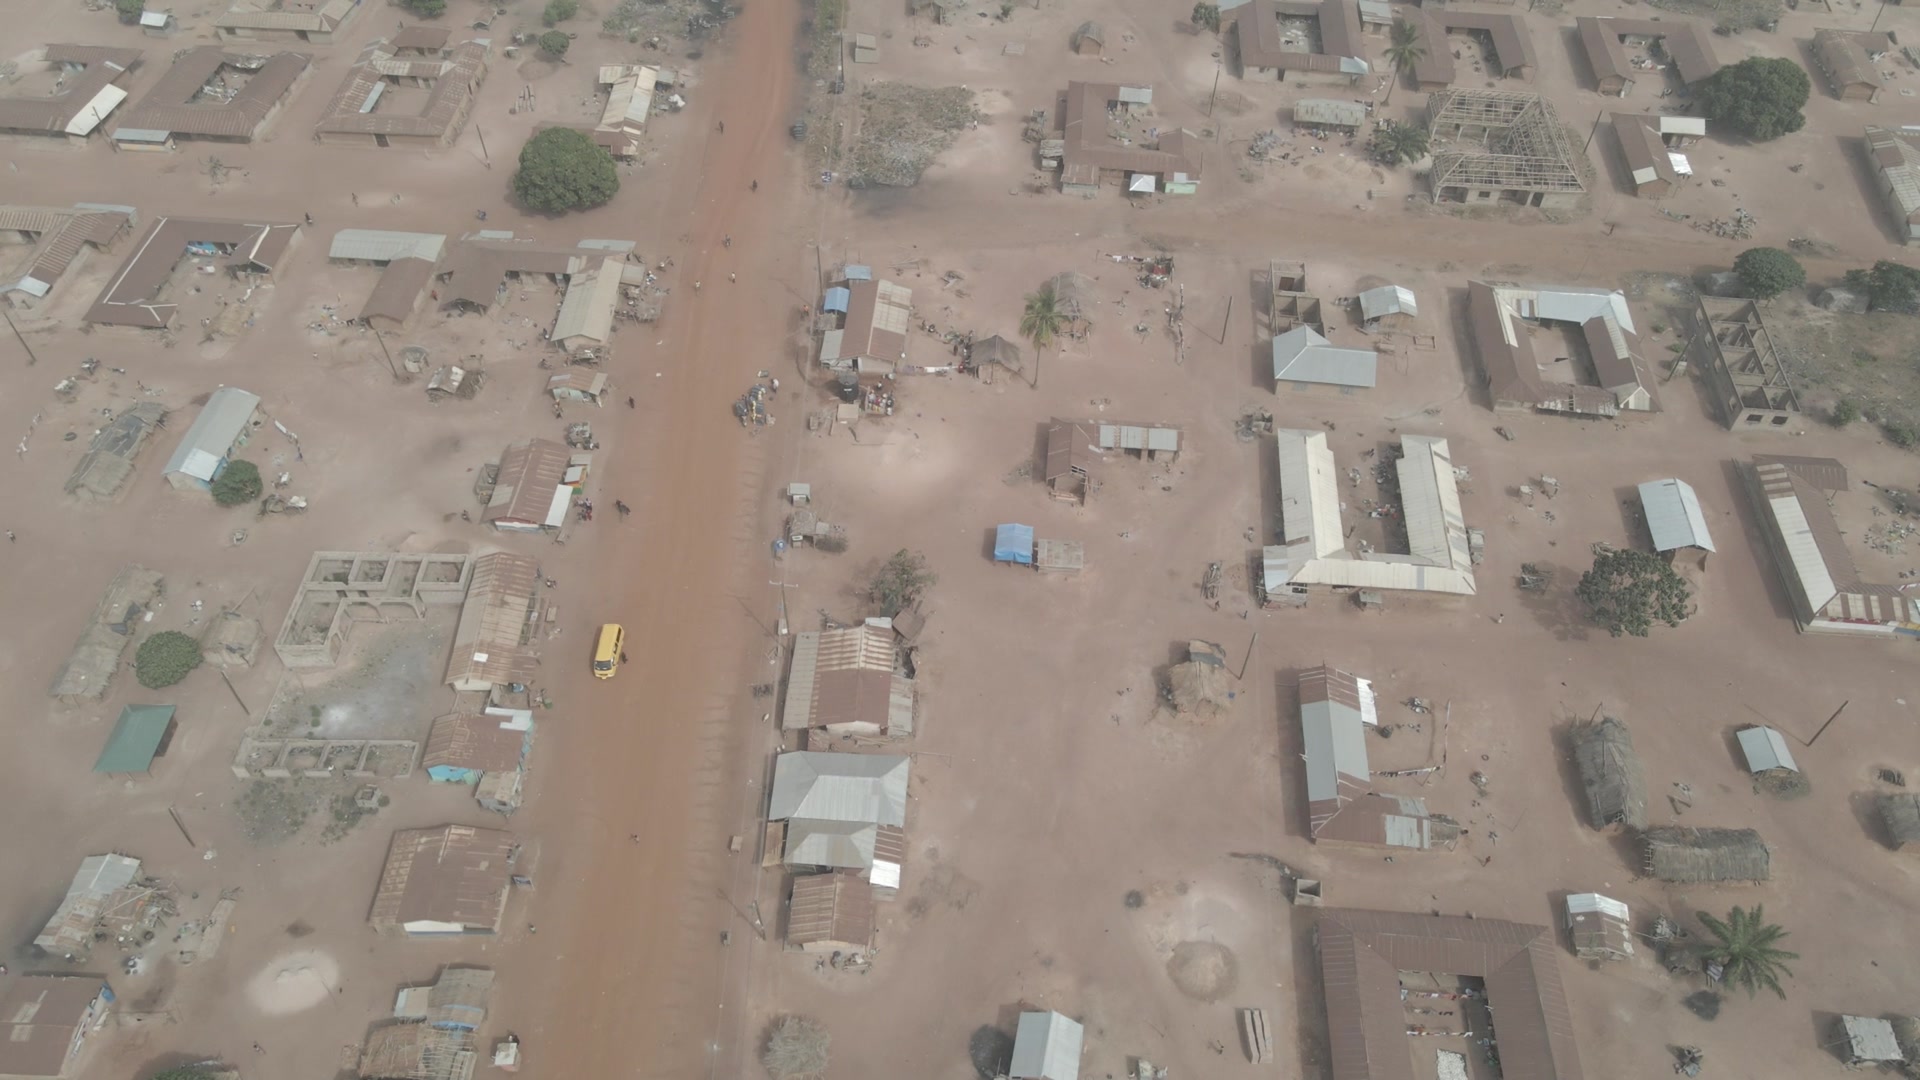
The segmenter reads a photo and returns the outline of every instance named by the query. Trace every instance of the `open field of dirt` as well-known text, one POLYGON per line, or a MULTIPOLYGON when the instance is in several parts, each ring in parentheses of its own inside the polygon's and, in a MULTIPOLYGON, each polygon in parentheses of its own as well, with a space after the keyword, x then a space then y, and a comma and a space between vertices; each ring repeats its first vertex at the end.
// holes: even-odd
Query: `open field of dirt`
MULTIPOLYGON (((1218 1071, 1239 1054, 1234 1008, 1266 1008, 1288 1073, 1329 1075, 1310 909, 1290 907, 1276 863, 1323 880, 1329 905, 1559 923, 1564 894, 1595 889, 1632 904, 1639 921, 1762 901, 1801 956, 1786 999, 1736 999, 1710 1024, 1678 1004, 1698 983, 1668 977, 1649 955, 1596 969, 1559 957, 1588 1074, 1665 1076, 1670 1043, 1702 1046, 1714 1075, 1834 1075, 1832 1016, 1920 1013, 1920 980, 1887 959, 1919 869, 1888 849, 1871 806, 1879 769, 1916 770, 1910 643, 1801 636, 1733 463, 1766 452, 1840 457, 1856 484, 1834 504, 1864 575, 1888 583, 1920 566, 1863 480, 1912 489, 1914 460, 1861 425, 1836 431, 1822 410, 1842 392, 1907 407, 1906 379, 1814 378, 1794 435, 1733 435, 1721 428, 1700 371, 1669 377, 1669 349, 1688 336, 1684 283, 1752 244, 1816 239, 1815 282, 1899 253, 1859 157, 1860 125, 1896 116, 1917 76, 1904 68, 1878 107, 1815 93, 1804 132, 1767 146, 1702 143, 1693 183, 1662 204, 1633 198, 1607 131, 1586 152, 1594 188, 1576 212, 1446 213, 1408 170, 1374 167, 1356 142, 1291 133, 1290 104, 1304 96, 1368 99, 1382 118, 1420 115, 1427 95, 1377 79, 1315 89, 1238 80, 1230 46, 1161 5, 1038 2, 937 24, 891 5, 854 4, 846 29, 879 38, 879 62, 848 66, 846 95, 830 97, 797 76, 806 11, 750 4, 713 39, 632 45, 592 33, 605 11, 583 11, 567 62, 497 54, 466 131, 446 151, 342 150, 307 136, 362 44, 392 32, 400 12, 370 5, 314 65, 263 141, 146 155, 5 141, 12 203, 134 203, 142 214, 312 223, 264 290, 176 279, 183 315, 173 334, 82 328, 79 319, 126 253, 90 257, 0 341, 0 429, 24 440, 0 469, 8 534, 0 670, 19 691, 0 781, 25 821, 7 834, 0 954, 14 973, 62 968, 27 947, 83 855, 123 851, 178 887, 185 919, 239 896, 219 954, 188 965, 163 948, 138 975, 97 954, 122 1003, 80 1074, 143 1079, 171 1063, 220 1056, 258 1077, 345 1077, 396 989, 458 962, 498 969, 484 1038, 519 1033, 532 1077, 748 1077, 771 1020, 806 1013, 833 1032, 833 1076, 970 1077, 969 1041, 1028 1007, 1060 1009, 1088 1026, 1082 1076, 1118 1076, 1140 1055, 1187 1077, 1218 1071), (367 909, 394 828, 499 823, 458 786, 383 779, 384 805, 362 814, 342 780, 242 781, 228 767, 243 731, 267 722, 339 736, 418 734, 447 708, 445 619, 355 640, 376 662, 322 678, 286 671, 265 644, 254 665, 143 692, 126 664, 100 702, 58 703, 43 693, 109 579, 128 562, 162 572, 166 596, 144 628, 196 631, 223 608, 256 617, 271 640, 313 550, 499 551, 534 554, 556 610, 533 689, 541 709, 526 808, 509 819, 535 887, 513 891, 498 937, 396 942, 372 934, 367 909), (901 895, 880 907, 879 955, 863 975, 781 951, 786 875, 753 859, 779 727, 749 686, 778 682, 790 629, 865 614, 860 585, 900 548, 924 552, 933 571, 901 895), (483 316, 424 310, 385 341, 347 323, 375 275, 326 260, 332 231, 350 227, 631 240, 658 276, 659 322, 619 324, 608 407, 565 405, 601 439, 589 494, 634 507, 548 538, 495 534, 472 522, 474 474, 512 440, 561 435, 537 360, 559 293, 527 282, 483 316), (1476 597, 1391 596, 1378 613, 1321 594, 1301 611, 1258 608, 1251 587, 1280 515, 1273 439, 1235 436, 1250 409, 1328 435, 1342 469, 1412 433, 1450 440, 1467 524, 1487 533, 1476 597), (1462 313, 1471 278, 1628 288, 1661 412, 1615 423, 1492 413, 1462 313), (902 375, 892 416, 808 430, 832 401, 801 312, 846 262, 914 289, 909 363, 950 364, 944 332, 1015 335, 1024 295, 1063 270, 1094 281, 1091 335, 1033 356, 1023 378, 902 375), (1308 843, 1296 677, 1325 662, 1374 679, 1393 737, 1368 741, 1374 770, 1439 770, 1378 783, 1461 821, 1457 849, 1387 859, 1308 843), (1773 846, 1773 881, 1746 887, 1669 887, 1641 877, 1628 839, 1586 828, 1560 731, 1599 710, 1628 722, 1647 766, 1654 822, 1753 827, 1773 846), (1071 79, 1153 83, 1152 128, 1186 127, 1204 143, 1200 194, 1135 200, 1049 191, 1020 128, 1071 79), (506 196, 512 156, 537 122, 593 120, 598 63, 672 64, 689 108, 656 116, 613 204, 560 219, 521 212, 506 196), (1696 581, 1697 615, 1646 640, 1611 639, 1585 621, 1571 592, 1595 542, 1645 547, 1633 485, 1665 476, 1696 487, 1720 548, 1696 581), (1269 259, 1302 259, 1323 298, 1389 279, 1419 296, 1416 323, 1384 339, 1335 313, 1334 344, 1389 343, 1375 391, 1275 394, 1261 315, 1269 259), (810 167, 788 124, 852 125, 863 85, 966 86, 979 113, 913 188, 849 192, 810 167), (220 384, 254 390, 272 421, 241 454, 313 502, 305 517, 257 517, 166 486, 159 472, 191 413, 220 384), (1045 423, 1053 416, 1169 424, 1183 431, 1178 460, 1109 460, 1087 506, 1051 500, 1036 477, 1045 423), (61 488, 106 411, 142 402, 175 411, 114 501, 82 504, 61 488), (1235 672, 1227 714, 1199 724, 1161 708, 1157 678, 1193 638, 1221 643, 1235 672), (87 772, 121 705, 175 703, 180 728, 150 777, 87 772), (1761 722, 1806 740, 1844 703, 1843 717, 1798 756, 1812 792, 1786 801, 1753 790, 1731 732, 1761 722), (1087 570, 1059 579, 992 564, 993 527, 1013 520, 1086 545, 1087 570), (432 403, 387 357, 410 345, 487 371, 478 396, 432 403), (851 539, 848 552, 771 552, 794 480, 851 539), (727 407, 763 371, 782 378, 771 428, 743 432, 727 407), (610 683, 586 670, 593 628, 621 620, 632 659, 610 683), (1105 24, 1105 56, 1070 54, 1071 31, 1090 17, 1105 24), (1145 288, 1129 255, 1173 255, 1169 287, 1145 288), (1692 227, 1739 211, 1757 219, 1750 242, 1692 227), (1288 160, 1252 163, 1248 143, 1276 131, 1288 160), (1545 594, 1516 587, 1522 562, 1556 571, 1545 594), (90 357, 101 366, 67 398, 51 390, 90 357), (1225 567, 1219 606, 1200 594, 1208 563, 1225 567), (1184 350, 1165 331, 1171 303, 1184 303, 1184 350), (1556 497, 1522 498, 1546 474, 1556 497)), ((1582 136, 1602 113, 1668 105, 1649 84, 1623 102, 1596 94, 1571 38, 1574 15, 1645 13, 1596 0, 1525 16, 1544 61, 1535 87, 1582 136)), ((175 49, 212 40, 213 3, 195 4, 175 39, 150 39, 82 6, 37 8, 8 26, 17 51, 60 40, 145 47, 136 99, 175 49)), ((1866 26, 1870 10, 1802 11, 1771 33, 1714 39, 1721 57, 1803 54, 1815 26, 1866 26)), ((1347 522, 1382 543, 1394 530, 1359 513, 1379 492, 1366 474, 1342 485, 1347 522)), ((534 0, 514 0, 492 30, 497 46, 538 22, 534 0)), ((1827 315, 1780 303, 1767 313, 1812 336, 1827 315)), ((465 27, 488 6, 451 0, 446 23, 465 27)), ((1834 348, 1878 352, 1891 329, 1834 348)))

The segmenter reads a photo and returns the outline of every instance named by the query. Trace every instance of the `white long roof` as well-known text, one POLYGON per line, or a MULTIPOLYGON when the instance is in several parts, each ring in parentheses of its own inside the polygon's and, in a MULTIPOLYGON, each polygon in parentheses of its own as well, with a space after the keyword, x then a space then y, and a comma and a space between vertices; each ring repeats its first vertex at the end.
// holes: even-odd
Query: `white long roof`
POLYGON ((1677 479, 1647 481, 1638 486, 1640 499, 1646 516, 1655 549, 1662 552, 1696 546, 1710 552, 1715 550, 1702 509, 1694 489, 1685 482, 1677 479))
POLYGON ((898 826, 904 826, 910 761, 906 756, 846 753, 788 752, 777 757, 768 815, 769 820, 799 819, 898 826))
POLYGON ((1023 1012, 1019 1018, 1008 1074, 1014 1080, 1078 1080, 1085 1032, 1081 1024, 1057 1012, 1044 1012, 1023 1012))
POLYGON ((602 344, 610 339, 622 278, 623 258, 610 256, 569 277, 568 285, 551 336, 556 342, 576 337, 585 337, 602 344))
POLYGON ((1423 591, 1472 596, 1476 591, 1462 509, 1447 440, 1436 436, 1403 435, 1403 457, 1396 465, 1409 541, 1409 554, 1346 551, 1340 520, 1337 474, 1324 432, 1282 428, 1276 435, 1279 445, 1283 544, 1265 549, 1263 556, 1264 586, 1270 594, 1289 584, 1423 591))
POLYGON ((1360 388, 1372 388, 1376 385, 1378 357, 1376 351, 1333 346, 1328 339, 1308 326, 1301 325, 1272 339, 1273 376, 1276 382, 1317 383, 1360 388))
POLYGON ((333 236, 328 258, 372 262, 388 262, 404 258, 418 258, 437 262, 443 254, 446 238, 443 234, 350 228, 340 230, 333 236))

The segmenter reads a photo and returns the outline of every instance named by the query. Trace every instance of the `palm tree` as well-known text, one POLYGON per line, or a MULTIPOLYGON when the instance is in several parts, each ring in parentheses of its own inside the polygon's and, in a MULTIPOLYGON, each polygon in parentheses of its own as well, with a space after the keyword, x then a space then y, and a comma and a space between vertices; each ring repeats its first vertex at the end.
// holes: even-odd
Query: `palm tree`
POLYGON ((1049 282, 1025 298, 1025 308, 1019 324, 1019 333, 1032 341, 1037 350, 1049 347, 1068 321, 1065 311, 1061 310, 1053 284, 1049 282))
POLYGON ((1426 130, 1418 126, 1387 120, 1380 123, 1372 135, 1373 152, 1386 164, 1411 163, 1425 156, 1429 149, 1429 136, 1426 130))
POLYGON ((1383 105, 1390 102, 1394 86, 1399 82, 1402 71, 1408 66, 1424 58, 1427 54, 1426 48, 1420 41, 1420 35, 1412 24, 1397 18, 1391 29, 1390 42, 1385 51, 1385 57, 1393 64, 1393 79, 1389 86, 1383 105))
POLYGON ((1722 982, 1745 989, 1751 998, 1759 988, 1770 989, 1784 1000, 1785 996, 1780 980, 1794 974, 1785 961, 1798 959, 1798 954, 1778 947, 1778 943, 1789 935, 1781 927, 1764 921, 1763 905, 1757 904, 1750 910, 1734 906, 1723 921, 1706 912, 1697 912, 1697 918, 1714 939, 1696 946, 1696 953, 1703 961, 1722 967, 1722 982))

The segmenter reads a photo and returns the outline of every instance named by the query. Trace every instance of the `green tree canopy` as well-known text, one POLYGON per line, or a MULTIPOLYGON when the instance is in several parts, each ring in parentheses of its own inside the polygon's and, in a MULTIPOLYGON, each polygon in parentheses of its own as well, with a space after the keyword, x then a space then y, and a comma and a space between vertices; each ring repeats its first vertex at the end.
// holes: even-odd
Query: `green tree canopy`
POLYGON ((549 0, 542 14, 542 21, 544 25, 551 27, 575 17, 578 12, 578 5, 577 0, 549 0))
POLYGON ((1218 32, 1221 27, 1221 13, 1219 5, 1205 0, 1201 0, 1194 5, 1190 18, 1191 23, 1196 27, 1218 32))
POLYGON ((1698 912, 1697 917, 1711 937, 1696 947, 1701 960, 1722 967, 1722 980, 1726 985, 1744 989, 1750 998, 1761 988, 1771 990, 1783 1000, 1786 996, 1780 981, 1794 974, 1786 961, 1797 959, 1799 954, 1779 948, 1779 943, 1789 934, 1778 925, 1765 922, 1763 905, 1756 904, 1751 910, 1733 907, 1724 921, 1706 912, 1698 912))
POLYGON ((1061 310, 1058 297, 1052 283, 1047 283, 1035 292, 1026 296, 1024 309, 1019 325, 1019 333, 1032 341, 1037 349, 1049 347, 1068 321, 1066 313, 1061 310))
POLYGON ((1690 615, 1691 588, 1667 562, 1655 555, 1640 550, 1607 548, 1596 555, 1594 566, 1581 577, 1575 593, 1587 606, 1591 617, 1615 637, 1626 635, 1645 637, 1655 621, 1674 627, 1690 615))
POLYGON ((603 205, 619 191, 619 178, 611 155, 582 132, 567 128, 551 128, 536 134, 524 145, 512 184, 516 196, 529 207, 542 212, 557 213, 603 205))
POLYGON ((401 6, 406 10, 423 18, 437 18, 446 11, 446 0, 400 0, 401 6))
POLYGON ((165 688, 179 682, 203 662, 201 646, 190 635, 177 631, 162 631, 154 634, 141 644, 136 653, 135 664, 136 677, 142 686, 151 689, 165 688))
POLYGON ((557 58, 564 56, 570 47, 571 39, 564 32, 557 30, 550 30, 541 34, 537 40, 541 50, 548 55, 557 58))
POLYGON ((1766 141, 1800 130, 1806 120, 1801 111, 1810 96, 1811 82, 1806 72, 1794 60, 1774 57, 1753 57, 1725 66, 1695 87, 1695 99, 1705 117, 1754 141, 1766 141))
POLYGON ((220 506, 234 506, 249 502, 261 495, 264 485, 258 468, 253 462, 242 460, 231 460, 211 483, 211 492, 214 499, 220 506))
POLYGON ((1378 159, 1388 165, 1417 161, 1429 152, 1429 133, 1424 127, 1388 120, 1384 120, 1375 127, 1371 137, 1371 148, 1378 159))
POLYGON ((1733 266, 1749 296, 1759 299, 1770 299, 1783 292, 1805 285, 1806 274, 1799 262, 1787 252, 1772 247, 1756 247, 1744 251, 1737 256, 1733 266))
POLYGON ((138 21, 145 8, 144 0, 115 0, 114 7, 121 22, 130 24, 138 21))
POLYGON ((1888 260, 1878 260, 1870 269, 1849 271, 1845 278, 1847 286, 1865 291, 1872 310, 1914 314, 1920 314, 1920 271, 1901 263, 1888 260))
POLYGON ((1390 102, 1394 87, 1400 80, 1400 76, 1407 67, 1424 58, 1427 54, 1426 47, 1421 43, 1418 31, 1412 24, 1397 18, 1392 25, 1389 43, 1384 51, 1385 57, 1393 66, 1394 78, 1390 81, 1386 98, 1382 104, 1390 102))
POLYGON ((928 567, 924 555, 918 552, 900 549, 885 562, 868 585, 868 597, 888 618, 912 606, 938 579, 928 567))

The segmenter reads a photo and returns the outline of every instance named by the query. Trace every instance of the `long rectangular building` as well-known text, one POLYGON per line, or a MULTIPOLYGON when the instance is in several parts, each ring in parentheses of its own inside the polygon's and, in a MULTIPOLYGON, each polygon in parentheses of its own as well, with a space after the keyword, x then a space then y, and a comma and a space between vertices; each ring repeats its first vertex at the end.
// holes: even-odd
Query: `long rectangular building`
POLYGON ((1636 330, 1624 294, 1611 290, 1552 286, 1526 287, 1470 281, 1467 315, 1494 409, 1527 409, 1581 416, 1612 416, 1624 411, 1652 412, 1657 406, 1636 354, 1636 330), (1556 322, 1578 326, 1586 345, 1596 384, 1545 378, 1529 332, 1529 324, 1556 322))
POLYGON ((122 149, 172 149, 179 138, 248 142, 259 136, 309 66, 309 55, 287 51, 265 57, 230 51, 219 46, 203 46, 183 52, 138 103, 123 114, 111 137, 122 149))
POLYGON ((1447 35, 1454 31, 1486 36, 1492 47, 1492 55, 1489 60, 1494 75, 1531 81, 1540 62, 1522 15, 1508 13, 1473 12, 1447 8, 1430 8, 1407 5, 1394 9, 1395 18, 1405 22, 1413 29, 1416 42, 1423 51, 1414 59, 1412 66, 1414 80, 1420 89, 1429 91, 1444 89, 1457 78, 1457 63, 1447 35))
POLYGON ((1656 47, 1671 60, 1681 81, 1690 86, 1712 75, 1721 66, 1712 48, 1709 30, 1693 20, 1651 20, 1604 17, 1581 17, 1576 20, 1576 35, 1588 64, 1595 75, 1599 93, 1624 97, 1647 72, 1636 67, 1626 45, 1652 52, 1656 47))
POLYGON ((1870 125, 1865 128, 1865 141, 1870 162, 1876 175, 1880 194, 1892 218, 1900 242, 1910 245, 1920 242, 1920 125, 1891 128, 1870 125))
POLYGON ((1790 598, 1798 627, 1804 632, 1885 635, 1896 633, 1920 634, 1920 616, 1898 586, 1863 583, 1828 500, 1831 495, 1846 491, 1848 482, 1845 466, 1833 459, 1759 454, 1741 469, 1790 598))
POLYGON ((64 136, 74 142, 85 141, 126 98, 142 53, 137 49, 68 44, 48 45, 38 59, 60 73, 55 93, 44 97, 14 96, 0 97, 0 132, 31 135, 64 136))

